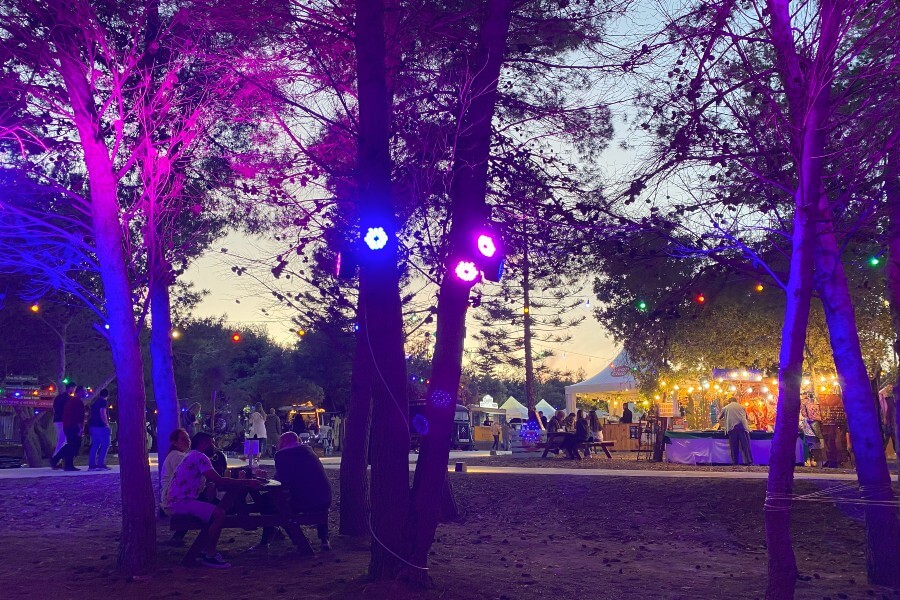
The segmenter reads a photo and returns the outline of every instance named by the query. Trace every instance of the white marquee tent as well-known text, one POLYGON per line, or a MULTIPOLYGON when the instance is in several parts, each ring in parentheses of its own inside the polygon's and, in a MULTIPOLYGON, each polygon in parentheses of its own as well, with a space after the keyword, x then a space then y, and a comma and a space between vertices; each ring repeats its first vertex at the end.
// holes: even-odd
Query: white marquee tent
MULTIPOLYGON (((627 356, 622 352, 604 369, 595 375, 579 383, 565 387, 566 405, 566 412, 575 412, 577 396, 609 398, 620 396, 624 401, 631 401, 637 396, 636 383, 627 362, 627 356)), ((610 409, 612 414, 621 414, 621 408, 615 412, 611 403, 610 409)))
POLYGON ((536 404, 535 409, 538 412, 542 412, 545 417, 549 420, 556 413, 556 409, 545 400, 542 399, 536 404))
POLYGON ((506 411, 507 420, 515 418, 527 419, 528 413, 527 408, 513 397, 511 395, 499 408, 506 411))

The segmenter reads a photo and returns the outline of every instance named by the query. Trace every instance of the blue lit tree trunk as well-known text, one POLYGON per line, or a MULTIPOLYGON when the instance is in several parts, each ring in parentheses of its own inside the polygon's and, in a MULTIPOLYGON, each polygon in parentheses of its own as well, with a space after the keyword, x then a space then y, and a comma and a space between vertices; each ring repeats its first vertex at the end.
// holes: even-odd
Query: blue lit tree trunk
POLYGON ((772 600, 793 599, 798 571, 790 534, 790 513, 796 442, 798 429, 803 358, 813 282, 814 229, 818 203, 823 187, 822 177, 825 152, 825 128, 829 113, 830 76, 837 39, 843 19, 843 0, 823 0, 820 6, 821 35, 816 65, 803 67, 793 36, 789 0, 768 0, 771 23, 770 36, 775 52, 776 64, 788 103, 791 134, 790 143, 794 156, 797 184, 790 272, 786 292, 786 304, 780 355, 779 392, 775 430, 771 453, 765 509, 766 540, 768 553, 768 579, 766 597, 772 600))
POLYGON ((409 449, 408 404, 406 393, 406 371, 398 262, 397 226, 391 186, 390 131, 391 113, 385 59, 385 13, 383 0, 356 0, 356 38, 359 123, 357 186, 360 222, 363 233, 371 226, 382 226, 389 234, 386 246, 377 250, 362 249, 366 253, 360 263, 360 300, 366 320, 363 330, 363 349, 368 350, 372 368, 371 481, 372 552, 369 573, 374 578, 392 578, 398 574, 402 564, 402 527, 407 510, 409 493, 408 453, 409 449))
MULTIPOLYGON (((895 338, 893 345, 895 354, 900 357, 900 145, 895 141, 893 146, 889 149, 885 165, 885 191, 888 219, 888 227, 886 279, 886 286, 895 338)), ((900 438, 900 393, 900 371, 899 369, 894 382, 894 391, 895 423, 893 423, 895 440, 900 438)), ((900 451, 896 448, 898 468, 898 481, 900 481, 900 451)))
POLYGON ((150 341, 151 375, 154 398, 157 410, 157 444, 160 486, 162 490, 162 469, 169 446, 169 437, 172 431, 179 427, 179 410, 173 362, 173 355, 171 335, 172 328, 170 291, 171 271, 159 248, 153 247, 151 251, 149 286, 150 313, 151 321, 150 341))
POLYGON ((359 326, 357 333, 352 370, 350 396, 345 425, 345 432, 341 454, 340 477, 340 534, 354 536, 366 536, 369 532, 368 459, 369 433, 371 420, 372 402, 372 370, 369 350, 367 342, 368 331, 362 303, 359 301, 357 310, 359 326))
POLYGON ((64 9, 59 9, 57 26, 53 29, 53 40, 57 50, 56 59, 73 113, 89 181, 91 216, 95 245, 104 293, 109 336, 119 395, 119 427, 118 432, 122 503, 122 530, 120 540, 119 564, 126 573, 138 574, 152 569, 156 561, 154 504, 145 439, 145 417, 146 405, 142 362, 135 319, 131 286, 128 278, 124 239, 119 213, 117 181, 114 167, 100 127, 100 118, 88 81, 88 70, 81 57, 78 39, 85 39, 70 25, 64 9))
POLYGON ((450 234, 450 249, 438 297, 436 339, 428 401, 425 412, 430 430, 423 437, 415 474, 407 533, 410 563, 409 578, 425 579, 428 553, 433 542, 446 482, 453 418, 459 386, 466 328, 465 323, 469 302, 470 286, 449 273, 463 249, 471 244, 470 235, 486 221, 488 211, 485 203, 492 120, 497 96, 497 85, 504 56, 513 5, 512 0, 488 0, 470 73, 471 84, 465 97, 461 98, 461 111, 450 192, 452 226, 450 234))

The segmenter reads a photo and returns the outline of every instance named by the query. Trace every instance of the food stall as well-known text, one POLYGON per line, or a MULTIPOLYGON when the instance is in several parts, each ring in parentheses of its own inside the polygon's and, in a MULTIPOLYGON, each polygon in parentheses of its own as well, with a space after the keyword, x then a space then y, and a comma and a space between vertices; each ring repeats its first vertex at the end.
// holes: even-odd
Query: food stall
MULTIPOLYGON (((732 396, 746 408, 750 432, 750 449, 754 465, 768 465, 773 435, 777 379, 766 378, 761 371, 749 369, 714 369, 710 377, 694 382, 682 382, 681 386, 673 382, 659 381, 660 391, 666 401, 666 409, 671 403, 676 417, 683 413, 682 423, 686 426, 680 430, 667 429, 664 436, 666 462, 681 464, 728 464, 732 463, 729 443, 725 432, 719 429, 718 418, 721 408, 732 396)), ((799 431, 795 447, 795 457, 798 464, 802 464, 806 458, 806 447, 799 431)))
POLYGON ((490 395, 485 395, 478 403, 467 406, 471 415, 472 428, 472 436, 474 449, 484 450, 489 449, 493 443, 493 437, 491 433, 491 427, 484 425, 485 421, 491 421, 500 420, 501 423, 506 421, 506 411, 498 406, 498 405, 490 395))
POLYGON ((621 353, 609 365, 595 375, 581 382, 565 387, 566 403, 566 413, 575 412, 578 399, 606 401, 609 417, 602 430, 603 440, 615 442, 614 451, 637 451, 639 444, 638 436, 639 430, 636 417, 633 423, 621 423, 617 421, 622 417, 624 405, 630 405, 631 412, 635 412, 639 401, 637 385, 625 354, 621 353))

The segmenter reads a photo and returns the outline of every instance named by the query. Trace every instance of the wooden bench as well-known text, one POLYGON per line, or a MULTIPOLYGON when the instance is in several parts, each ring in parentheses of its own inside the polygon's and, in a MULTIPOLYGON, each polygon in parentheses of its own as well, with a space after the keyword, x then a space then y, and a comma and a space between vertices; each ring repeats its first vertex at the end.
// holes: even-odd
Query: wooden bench
MULTIPOLYGON (((288 535, 301 554, 310 555, 314 554, 312 547, 300 528, 301 525, 315 525, 328 524, 328 511, 323 511, 298 513, 286 512, 279 512, 275 514, 230 514, 225 517, 223 529, 241 529, 247 531, 252 531, 262 527, 281 526, 287 531, 288 535)), ((170 520, 170 530, 178 532, 196 530, 201 531, 183 559, 181 565, 190 566, 194 565, 206 541, 207 524, 195 517, 183 515, 173 515, 170 520)))
MULTIPOLYGON (((554 451, 558 453, 566 439, 567 435, 571 435, 564 432, 549 433, 547 442, 538 444, 537 448, 545 448, 542 457, 546 458, 549 452, 554 451)), ((596 442, 581 442, 576 445, 576 450, 587 451, 601 450, 606 454, 607 458, 612 458, 609 449, 615 446, 615 442, 609 441, 598 441, 596 442)))

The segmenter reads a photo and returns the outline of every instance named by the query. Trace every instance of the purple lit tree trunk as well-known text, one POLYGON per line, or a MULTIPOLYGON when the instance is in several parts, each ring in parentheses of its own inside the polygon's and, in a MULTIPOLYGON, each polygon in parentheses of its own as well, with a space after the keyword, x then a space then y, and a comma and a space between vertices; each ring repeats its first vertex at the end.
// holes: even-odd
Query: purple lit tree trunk
POLYGON ((450 191, 452 226, 450 234, 450 251, 438 297, 436 341, 426 414, 430 431, 423 437, 414 479, 409 520, 407 527, 409 559, 416 569, 410 569, 409 578, 422 580, 426 575, 427 556, 433 542, 439 515, 435 507, 439 506, 446 481, 453 418, 460 379, 470 286, 449 273, 460 254, 471 242, 469 235, 484 223, 488 212, 485 201, 491 136, 491 124, 495 107, 498 81, 505 51, 513 4, 510 0, 488 0, 476 50, 471 65, 471 85, 465 97, 461 98, 460 132, 454 157, 453 174, 450 191))
MULTIPOLYGON (((877 407, 862 355, 854 310, 838 244, 834 233, 831 207, 826 195, 822 193, 819 205, 819 218, 817 222, 818 243, 815 254, 816 286, 823 303, 836 369, 841 381, 842 397, 852 441, 858 479, 862 497, 872 501, 892 502, 894 498, 884 447, 877 407)), ((893 506, 866 505, 867 546, 867 573, 869 583, 877 585, 896 585, 900 569, 898 562, 898 543, 900 539, 900 525, 897 508, 893 506)))
POLYGON ((151 247, 149 286, 150 314, 151 318, 150 339, 151 374, 154 398, 157 410, 157 444, 160 486, 162 490, 162 469, 169 447, 169 437, 172 431, 179 427, 179 409, 173 362, 171 308, 171 303, 169 282, 171 275, 170 268, 155 243, 151 247))
MULTIPOLYGON (((888 150, 885 166, 885 183, 884 190, 886 198, 888 222, 888 230, 887 249, 888 259, 886 269, 886 287, 895 339, 893 348, 896 355, 900 357, 900 147, 895 144, 888 150)), ((894 384, 895 423, 893 425, 896 436, 900 436, 900 389, 900 371, 898 371, 894 384)), ((900 451, 897 451, 898 473, 898 481, 900 481, 900 451)))
POLYGON ((825 126, 829 113, 830 76, 837 38, 843 18, 843 0, 823 0, 820 6, 821 35, 815 67, 802 68, 801 58, 796 49, 792 31, 789 0, 768 0, 771 23, 770 34, 776 57, 776 64, 788 102, 791 138, 797 176, 792 254, 789 278, 786 290, 786 305, 780 354, 779 391, 775 431, 771 453, 765 508, 766 539, 768 551, 768 570, 767 599, 776 600, 793 598, 798 571, 790 534, 790 512, 795 453, 799 417, 802 368, 813 280, 814 231, 817 205, 822 191, 823 158, 825 154, 825 126))
POLYGON ((126 573, 137 574, 151 570, 156 563, 154 504, 144 435, 146 406, 142 362, 129 280, 122 227, 119 218, 117 181, 114 166, 100 130, 100 118, 88 81, 87 67, 79 58, 81 50, 78 46, 79 35, 68 22, 62 8, 58 14, 59 24, 52 30, 59 72, 63 79, 78 133, 89 181, 91 215, 95 245, 104 293, 110 344, 118 384, 119 402, 119 458, 121 467, 122 529, 120 541, 119 564, 126 573))
POLYGON ((368 458, 369 435, 372 407, 372 373, 369 349, 366 341, 368 333, 362 303, 360 302, 357 310, 359 324, 352 368, 350 396, 341 456, 340 473, 340 533, 344 535, 357 536, 366 536, 369 532, 368 458))
POLYGON ((408 410, 402 315, 399 279, 397 229, 391 186, 391 163, 389 147, 391 114, 385 60, 384 3, 380 0, 356 0, 356 39, 359 122, 357 189, 361 228, 364 234, 368 227, 381 226, 388 232, 388 242, 382 249, 369 251, 360 264, 360 300, 366 321, 361 338, 371 360, 373 405, 371 457, 372 471, 371 499, 372 551, 369 573, 372 578, 393 578, 399 573, 402 563, 402 526, 407 509, 409 493, 408 453, 409 449, 408 410))

